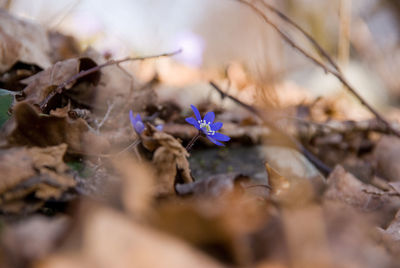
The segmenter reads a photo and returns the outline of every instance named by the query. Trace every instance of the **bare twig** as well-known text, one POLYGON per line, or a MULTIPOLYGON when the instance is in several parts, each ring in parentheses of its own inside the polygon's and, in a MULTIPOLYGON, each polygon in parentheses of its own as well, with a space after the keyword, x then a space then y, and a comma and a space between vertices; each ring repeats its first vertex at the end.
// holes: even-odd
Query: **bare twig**
POLYGON ((248 110, 252 113, 256 115, 261 119, 262 119, 261 113, 255 108, 247 104, 232 96, 226 93, 220 89, 218 85, 212 81, 210 81, 209 83, 220 95, 222 100, 223 99, 226 97, 230 99, 241 106, 248 110))
MULTIPOLYGON (((400 132, 397 130, 392 128, 391 124, 378 112, 368 103, 364 100, 361 96, 342 74, 339 67, 334 63, 334 69, 330 68, 325 64, 319 60, 314 57, 309 53, 299 46, 273 22, 257 7, 252 3, 250 3, 244 0, 235 0, 245 5, 251 9, 257 14, 268 24, 277 31, 280 36, 291 46, 324 70, 325 72, 330 73, 336 77, 360 102, 364 106, 388 129, 390 133, 400 137, 400 132)), ((330 58, 329 62, 334 62, 332 58, 327 54, 329 53, 324 52, 325 57, 330 58)), ((319 46, 322 52, 324 50, 319 46)), ((304 30, 300 32, 304 34, 304 30)))
POLYGON ((267 8, 271 11, 275 13, 282 19, 299 31, 307 38, 314 47, 320 55, 332 65, 332 67, 338 71, 340 71, 339 67, 338 66, 332 59, 329 55, 318 43, 314 38, 303 29, 296 23, 280 11, 271 5, 265 2, 266 1, 261 1, 262 5, 267 8))
MULTIPOLYGON (((329 134, 334 133, 343 134, 357 132, 375 132, 384 134, 388 134, 387 132, 387 128, 383 126, 376 118, 371 119, 362 121, 355 121, 351 120, 341 121, 330 121, 323 123, 319 123, 299 118, 293 117, 286 117, 284 118, 295 120, 299 123, 303 125, 307 126, 307 128, 300 131, 300 135, 310 137, 329 134)), ((399 130, 399 124, 395 123, 392 123, 392 128, 399 130)))
POLYGON ((210 82, 210 85, 221 95, 221 99, 227 97, 233 101, 237 104, 243 107, 249 111, 254 114, 266 124, 270 128, 271 132, 277 133, 280 137, 284 138, 290 142, 293 146, 295 148, 303 154, 319 171, 326 176, 333 170, 325 164, 315 156, 300 143, 292 137, 289 134, 282 130, 274 123, 262 116, 262 113, 257 109, 222 91, 214 82, 210 82))
POLYGON ((113 110, 115 103, 116 102, 112 102, 111 105, 109 102, 108 106, 107 111, 100 123, 98 123, 97 128, 97 133, 99 132, 101 128, 108 119, 110 115, 112 110, 113 110))
POLYGON ((139 57, 129 57, 119 60, 110 60, 102 64, 78 73, 78 74, 74 75, 62 83, 47 96, 40 104, 40 108, 42 111, 47 107, 49 100, 53 98, 56 94, 61 93, 63 89, 67 86, 71 84, 78 79, 83 77, 101 70, 102 68, 113 65, 117 65, 124 62, 131 61, 140 61, 153 58, 168 57, 173 56, 181 52, 182 50, 181 49, 177 50, 178 51, 168 53, 164 53, 156 55, 147 56, 139 57))

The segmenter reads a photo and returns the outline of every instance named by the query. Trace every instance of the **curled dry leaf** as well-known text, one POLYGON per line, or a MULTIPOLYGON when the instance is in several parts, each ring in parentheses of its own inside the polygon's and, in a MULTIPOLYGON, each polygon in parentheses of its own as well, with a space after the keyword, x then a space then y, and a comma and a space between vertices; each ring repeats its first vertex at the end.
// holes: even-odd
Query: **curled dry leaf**
MULTIPOLYGON (((56 63, 52 66, 43 71, 21 81, 27 85, 23 92, 23 100, 32 104, 40 105, 44 102, 47 96, 59 86, 78 73, 89 69, 98 65, 91 59, 86 57, 82 58, 75 58, 62 61, 56 63)), ((95 85, 99 82, 100 76, 100 72, 95 72, 72 82, 69 84, 65 85, 65 89, 70 90, 69 94, 73 95, 75 98, 79 97, 78 104, 84 101, 89 102, 89 101, 93 102, 95 97, 95 92, 94 88, 87 85, 87 83, 95 85), (80 87, 76 88, 74 86, 77 85, 81 85, 80 87), (81 82, 87 82, 82 85, 81 82)), ((55 101, 56 97, 53 97, 49 102, 47 109, 57 108, 57 101, 55 101)))
POLYGON ((18 212, 24 209, 29 210, 34 210, 44 202, 49 199, 61 199, 64 193, 75 187, 76 183, 72 176, 67 174, 68 167, 63 161, 63 157, 66 151, 67 145, 62 144, 57 146, 42 148, 33 147, 28 149, 24 147, 0 150, 0 172, 2 175, 2 180, 0 186, 0 209, 4 212, 18 212), (23 202, 27 197, 30 201, 23 202))
POLYGON ((83 220, 82 229, 77 230, 78 234, 82 241, 79 246, 63 250, 61 249, 57 252, 42 260, 34 265, 35 268, 90 267, 113 267, 117 268, 130 267, 174 267, 178 268, 195 267, 199 267, 215 268, 223 266, 196 250, 181 241, 143 225, 131 221, 122 214, 104 208, 94 207, 85 215, 83 220))
POLYGON ((83 152, 82 143, 82 134, 88 130, 88 126, 84 120, 80 118, 74 120, 69 117, 65 110, 64 114, 58 113, 57 116, 41 114, 31 105, 26 102, 20 102, 14 107, 13 118, 3 127, 1 135, 9 145, 22 145, 37 146, 41 147, 57 145, 65 142, 68 146, 68 150, 71 150, 79 152, 83 152))
POLYGON ((189 164, 187 158, 189 154, 179 141, 172 136, 164 132, 156 131, 154 127, 150 125, 147 125, 147 131, 144 132, 142 136, 143 144, 144 148, 153 153, 152 159, 152 163, 156 169, 156 184, 158 189, 157 192, 162 195, 166 195, 175 193, 175 187, 176 182, 186 183, 194 181, 191 176, 189 164))
POLYGON ((328 178, 328 187, 324 195, 324 199, 330 200, 339 201, 358 209, 362 211, 377 211, 384 212, 381 210, 390 210, 399 205, 399 196, 390 196, 385 192, 379 189, 374 186, 365 184, 346 171, 341 166, 337 166, 328 178))
POLYGON ((7 11, 0 9, 0 73, 8 71, 17 61, 29 64, 34 64, 44 69, 51 65, 50 56, 50 44, 45 29, 39 26, 12 16, 7 11))

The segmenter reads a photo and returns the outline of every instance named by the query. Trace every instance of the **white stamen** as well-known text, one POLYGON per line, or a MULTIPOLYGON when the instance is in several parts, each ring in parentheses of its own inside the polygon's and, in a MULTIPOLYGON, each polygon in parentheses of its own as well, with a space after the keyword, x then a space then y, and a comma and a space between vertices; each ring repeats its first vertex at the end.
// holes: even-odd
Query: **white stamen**
POLYGON ((207 135, 214 135, 215 133, 215 131, 211 130, 210 123, 211 125, 211 122, 207 122, 204 120, 198 120, 199 125, 201 129, 205 130, 207 135))

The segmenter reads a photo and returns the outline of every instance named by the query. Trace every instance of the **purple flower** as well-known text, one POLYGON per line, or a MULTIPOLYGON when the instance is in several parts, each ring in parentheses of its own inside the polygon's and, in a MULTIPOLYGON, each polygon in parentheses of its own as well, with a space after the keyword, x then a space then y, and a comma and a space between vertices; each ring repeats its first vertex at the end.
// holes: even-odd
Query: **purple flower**
POLYGON ((145 128, 145 126, 141 118, 140 114, 137 114, 135 118, 131 109, 129 114, 131 122, 133 127, 134 127, 135 132, 140 135, 144 130, 145 128))
POLYGON ((195 115, 196 119, 192 117, 186 118, 185 121, 192 125, 197 129, 202 131, 210 141, 219 146, 223 146, 225 145, 218 141, 229 141, 231 138, 223 134, 216 132, 217 131, 222 128, 223 123, 219 122, 213 123, 215 116, 214 112, 209 112, 205 115, 203 119, 202 119, 200 114, 197 108, 193 105, 191 105, 191 107, 195 115))
MULTIPOLYGON (((131 109, 129 114, 131 122, 133 127, 134 127, 135 132, 139 135, 144 131, 146 127, 145 126, 141 118, 140 114, 137 114, 135 118, 131 109)), ((163 125, 157 125, 156 128, 158 131, 162 131, 163 129, 163 125)))

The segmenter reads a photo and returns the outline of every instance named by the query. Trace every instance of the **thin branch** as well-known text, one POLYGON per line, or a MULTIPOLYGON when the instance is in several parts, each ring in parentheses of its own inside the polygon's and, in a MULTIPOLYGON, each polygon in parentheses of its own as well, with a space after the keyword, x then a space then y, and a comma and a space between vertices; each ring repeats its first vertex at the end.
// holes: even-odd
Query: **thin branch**
POLYGON ((78 73, 78 74, 74 75, 62 83, 47 96, 40 104, 40 108, 42 111, 47 107, 49 100, 53 98, 56 94, 61 93, 63 89, 67 86, 71 84, 78 79, 83 77, 101 70, 102 68, 113 65, 117 65, 124 62, 131 61, 140 61, 153 58, 168 57, 173 56, 181 52, 182 50, 183 49, 176 50, 178 51, 168 53, 164 53, 156 55, 147 56, 139 57, 129 57, 119 60, 110 60, 102 64, 78 73))
MULTIPOLYGON (((376 118, 360 121, 347 120, 345 121, 334 121, 332 120, 324 123, 320 123, 314 122, 308 120, 295 117, 283 117, 281 118, 295 120, 300 124, 305 125, 307 128, 300 131, 299 135, 303 136, 312 137, 334 133, 343 134, 358 132, 375 132, 384 134, 388 134, 387 128, 383 126, 376 118)), ((400 127, 398 123, 392 123, 392 128, 399 130, 399 126, 400 127)))
POLYGON ((318 43, 314 38, 303 29, 295 22, 288 17, 280 11, 271 5, 265 2, 265 1, 261 1, 262 5, 267 8, 271 11, 275 13, 283 20, 294 27, 296 29, 302 33, 306 38, 314 47, 320 55, 324 58, 331 64, 333 68, 339 72, 340 72, 340 70, 338 66, 329 55, 318 43))
POLYGON ((209 83, 220 95, 222 100, 223 99, 226 97, 230 99, 241 106, 248 110, 252 113, 256 115, 261 119, 262 119, 261 113, 255 108, 249 105, 234 97, 226 93, 220 89, 218 85, 216 85, 216 83, 212 81, 210 81, 209 83))
MULTIPOLYGON (((381 122, 383 123, 390 133, 400 137, 400 131, 393 129, 391 125, 386 119, 361 97, 361 96, 350 84, 342 74, 340 70, 336 64, 333 65, 337 67, 334 69, 330 68, 322 62, 314 57, 299 46, 287 35, 274 23, 257 7, 255 5, 244 0, 235 0, 245 5, 251 9, 257 14, 262 17, 265 22, 275 29, 282 38, 295 49, 299 51, 302 54, 324 70, 325 72, 330 73, 336 77, 360 102, 364 106, 381 122)), ((328 57, 330 62, 335 62, 328 55, 327 53, 324 54, 328 57)))

